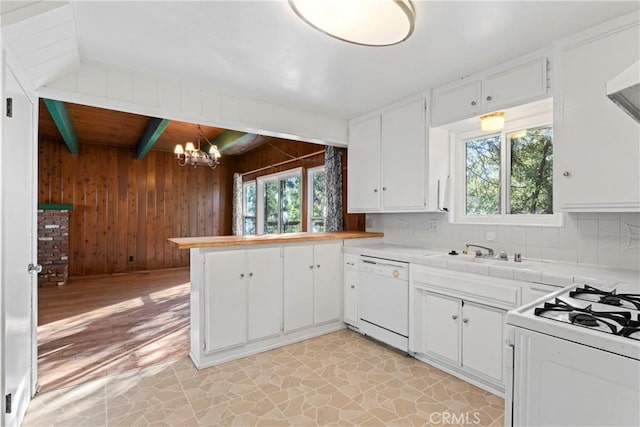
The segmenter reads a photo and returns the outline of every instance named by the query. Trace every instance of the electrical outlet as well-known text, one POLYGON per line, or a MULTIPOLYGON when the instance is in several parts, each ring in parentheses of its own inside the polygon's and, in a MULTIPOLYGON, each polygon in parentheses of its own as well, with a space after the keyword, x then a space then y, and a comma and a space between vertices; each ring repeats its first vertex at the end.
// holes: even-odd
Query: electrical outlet
POLYGON ((438 221, 436 220, 428 220, 427 227, 428 231, 438 231, 438 221))

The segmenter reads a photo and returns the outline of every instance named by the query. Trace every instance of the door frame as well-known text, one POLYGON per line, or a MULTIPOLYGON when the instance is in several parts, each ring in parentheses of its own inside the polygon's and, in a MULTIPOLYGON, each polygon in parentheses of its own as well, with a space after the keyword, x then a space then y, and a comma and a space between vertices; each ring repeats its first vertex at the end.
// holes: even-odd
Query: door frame
MULTIPOLYGON (((31 105, 32 119, 31 140, 32 146, 32 183, 31 194, 33 210, 30 239, 31 243, 31 263, 37 265, 37 199, 38 143, 38 120, 39 116, 37 96, 27 75, 20 66, 18 61, 2 42, 0 60, 0 86, 2 97, 0 108, 1 113, 0 120, 4 117, 6 106, 4 99, 6 94, 6 78, 10 72, 15 78, 31 105)), ((31 290, 31 352, 30 357, 31 371, 29 399, 35 395, 37 384, 37 306, 37 274, 30 274, 31 290)), ((0 366, 5 366, 6 355, 5 350, 5 322, 4 315, 0 315, 0 366)), ((0 396, 1 404, 0 427, 4 427, 6 423, 5 416, 5 401, 4 396, 0 396)), ((0 307, 4 307, 5 284, 3 282, 0 287, 0 307)), ((0 260, 2 257, 5 237, 0 226, 0 260)), ((0 376, 0 390, 5 391, 4 370, 0 376)), ((0 196, 0 224, 3 220, 2 211, 5 201, 0 196)), ((0 153, 3 146, 4 133, 0 131, 0 153)), ((2 162, 0 162, 0 186, 2 177, 2 162)), ((0 262, 0 274, 5 266, 0 262)))

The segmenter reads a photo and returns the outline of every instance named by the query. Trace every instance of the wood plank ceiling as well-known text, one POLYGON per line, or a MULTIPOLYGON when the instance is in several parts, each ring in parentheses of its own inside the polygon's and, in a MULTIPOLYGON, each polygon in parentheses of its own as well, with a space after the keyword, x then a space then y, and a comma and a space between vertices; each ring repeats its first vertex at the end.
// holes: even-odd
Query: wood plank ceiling
MULTIPOLYGON (((80 144, 100 144, 125 147, 135 149, 140 143, 152 117, 90 106, 71 103, 64 103, 77 138, 80 144)), ((270 137, 226 130, 222 128, 200 125, 204 136, 210 141, 219 145, 223 155, 239 155, 269 142, 270 137), (226 145, 221 146, 219 140, 226 145)), ((159 151, 172 152, 176 144, 184 144, 190 141, 197 145, 198 139, 198 124, 171 120, 150 149, 159 151)), ((58 140, 63 139, 50 112, 43 99, 40 99, 39 130, 39 138, 58 140)), ((203 150, 206 144, 202 139, 203 150)))

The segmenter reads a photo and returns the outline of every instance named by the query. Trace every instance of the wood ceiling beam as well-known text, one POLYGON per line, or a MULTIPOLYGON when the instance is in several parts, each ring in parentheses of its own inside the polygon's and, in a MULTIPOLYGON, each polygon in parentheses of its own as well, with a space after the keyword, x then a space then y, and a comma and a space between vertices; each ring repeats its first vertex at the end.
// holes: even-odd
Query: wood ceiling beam
POLYGON ((153 146, 169 124, 169 119, 164 119, 152 117, 149 121, 146 129, 141 139, 136 147, 136 155, 138 160, 142 160, 153 146))
POLYGON ((62 101, 48 99, 44 98, 43 100, 57 128, 71 153, 75 155, 79 154, 79 146, 78 139, 76 134, 67 109, 65 105, 62 101))
POLYGON ((211 142, 217 146, 220 152, 230 148, 236 145, 241 144, 246 141, 250 140, 256 136, 255 134, 240 132, 241 131, 226 130, 219 135, 211 142))

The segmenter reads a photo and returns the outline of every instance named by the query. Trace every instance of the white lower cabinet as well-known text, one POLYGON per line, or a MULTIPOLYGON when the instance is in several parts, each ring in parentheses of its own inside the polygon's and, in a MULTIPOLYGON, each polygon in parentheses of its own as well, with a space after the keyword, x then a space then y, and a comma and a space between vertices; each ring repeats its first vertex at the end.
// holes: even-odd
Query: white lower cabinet
POLYGON ((205 290, 205 302, 208 308, 205 313, 205 352, 213 352, 232 347, 244 345, 248 341, 260 339, 279 334, 281 323, 281 301, 282 265, 280 248, 266 248, 262 249, 238 250, 212 252, 205 255, 205 279, 209 285, 205 290))
POLYGON ((460 300, 455 299, 420 290, 419 293, 422 293, 422 300, 424 316, 424 337, 423 352, 447 359, 456 364, 460 363, 460 320, 461 304, 460 300))
POLYGON ((344 309, 343 318, 344 322, 357 328, 359 316, 358 311, 358 291, 359 293, 357 264, 358 256, 355 255, 345 254, 343 267, 344 271, 344 309))
POLYGON ((424 316, 423 347, 425 354, 446 360, 457 365, 473 371, 494 381, 502 381, 503 330, 505 311, 442 295, 424 290, 419 290, 423 292, 422 299, 424 316))
POLYGON ((285 246, 284 251, 284 334, 340 319, 342 303, 342 245, 334 243, 296 246, 285 246))
POLYGON ((463 301, 462 314, 462 338, 461 342, 462 358, 461 365, 491 379, 499 382, 503 382, 504 323, 506 311, 463 301))
POLYGON ((411 276, 409 348, 415 357, 499 395, 504 392, 503 366, 505 346, 505 319, 507 311, 521 305, 523 282, 423 266, 411 266, 411 276))

